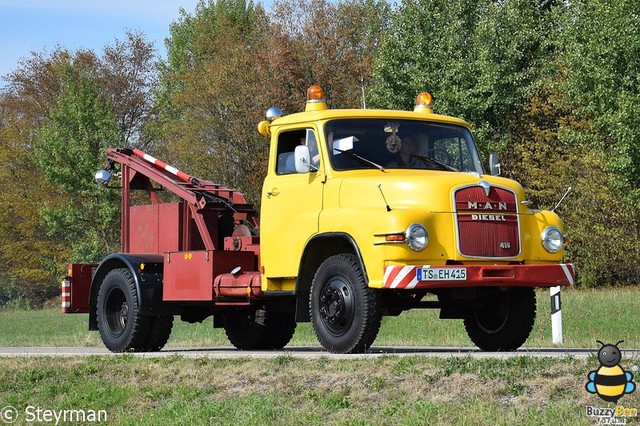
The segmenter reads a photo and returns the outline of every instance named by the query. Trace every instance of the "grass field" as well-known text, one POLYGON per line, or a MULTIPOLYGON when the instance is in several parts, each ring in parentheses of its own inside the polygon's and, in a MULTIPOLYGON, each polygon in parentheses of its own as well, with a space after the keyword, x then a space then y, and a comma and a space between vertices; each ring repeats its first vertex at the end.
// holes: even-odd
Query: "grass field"
MULTIPOLYGON (((633 288, 623 288, 593 291, 581 290, 569 290, 562 293, 563 332, 564 342, 560 347, 598 348, 595 340, 614 342, 624 339, 623 348, 640 348, 640 290, 633 288)), ((43 310, 26 311, 6 310, 0 312, 0 346, 103 346, 98 333, 87 331, 88 315, 62 315, 57 307, 43 310)), ((392 345, 413 346, 473 346, 466 333, 460 320, 438 320, 438 311, 428 310, 414 310, 395 317, 385 318, 375 345, 384 346, 392 345)), ((210 319, 200 324, 186 324, 177 319, 167 347, 204 347, 229 345, 223 330, 213 328, 210 319)), ((537 291, 538 312, 534 329, 525 347, 552 347, 549 291, 537 291)), ((299 324, 291 345, 318 345, 310 324, 299 324)))
MULTIPOLYGON (((473 359, 467 356, 438 359, 417 356, 334 360, 327 358, 308 360, 294 358, 284 354, 274 359, 188 359, 177 356, 143 359, 129 355, 68 358, 0 358, 0 407, 15 407, 19 416, 16 424, 34 424, 25 417, 39 408, 60 414, 65 410, 104 410, 109 425, 193 425, 197 424, 244 425, 538 425, 594 425, 598 419, 584 415, 586 407, 615 407, 586 392, 587 373, 599 367, 597 359, 551 358, 473 359)), ((594 291, 567 291, 563 293, 564 347, 597 348, 596 339, 614 343, 625 338, 622 349, 640 348, 640 313, 638 308, 639 290, 625 288, 594 291)), ((86 331, 87 315, 61 315, 56 308, 38 311, 0 311, 0 345, 41 346, 102 345, 97 333, 86 331)), ((376 345, 405 345, 471 346, 459 321, 438 320, 436 311, 415 311, 385 320, 376 345)), ((200 347, 228 345, 223 331, 212 329, 210 321, 195 326, 178 322, 168 346, 179 347, 200 347)), ((538 292, 538 319, 527 346, 551 346, 548 292, 538 292)), ((301 324, 296 332, 292 345, 317 345, 309 324, 301 324)), ((618 403, 629 408, 640 408, 640 390, 623 397, 618 403)), ((632 371, 639 360, 623 358, 621 366, 632 371)), ((637 418, 617 419, 635 423, 637 418)))
MULTIPOLYGON (((116 357, 0 359, 0 407, 15 406, 24 421, 27 407, 37 407, 43 410, 105 410, 109 425, 207 425, 427 425, 584 425, 595 424, 595 419, 585 417, 585 406, 611 407, 584 390, 588 372, 598 366, 593 360, 515 358, 508 360, 476 360, 469 358, 431 359, 418 356, 344 360, 304 360, 283 356, 270 360, 242 359, 232 360, 186 359, 179 357, 144 359, 124 355, 116 357)), ((639 392, 623 397, 620 403, 627 407, 640 407, 639 392)))

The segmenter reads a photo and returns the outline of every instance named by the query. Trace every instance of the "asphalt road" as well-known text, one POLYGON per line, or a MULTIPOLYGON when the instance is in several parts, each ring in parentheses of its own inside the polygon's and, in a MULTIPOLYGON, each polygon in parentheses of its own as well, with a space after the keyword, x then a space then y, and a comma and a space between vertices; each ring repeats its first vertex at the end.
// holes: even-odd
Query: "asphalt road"
MULTIPOLYGON (((332 354, 319 347, 287 347, 283 350, 275 351, 242 351, 228 347, 187 348, 166 348, 159 352, 151 353, 134 353, 133 356, 148 358, 172 356, 179 356, 187 358, 207 358, 222 359, 247 357, 268 359, 283 356, 305 359, 329 358, 327 359, 372 358, 392 355, 399 356, 419 356, 444 358, 451 357, 492 358, 502 359, 523 356, 534 357, 547 357, 562 358, 566 357, 585 358, 597 354, 597 349, 533 348, 522 349, 511 352, 482 352, 476 348, 462 347, 385 347, 373 346, 368 353, 351 355, 332 354)), ((98 347, 0 347, 0 357, 40 357, 44 356, 63 357, 104 356, 116 356, 121 355, 109 352, 106 348, 98 347)), ((640 359, 640 349, 623 350, 623 358, 627 360, 631 359, 635 360, 640 359)))

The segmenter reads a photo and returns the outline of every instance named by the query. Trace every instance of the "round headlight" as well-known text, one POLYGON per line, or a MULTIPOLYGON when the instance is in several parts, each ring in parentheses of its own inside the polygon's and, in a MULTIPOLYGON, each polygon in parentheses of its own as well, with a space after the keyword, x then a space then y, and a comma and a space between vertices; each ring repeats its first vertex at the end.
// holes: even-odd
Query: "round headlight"
POLYGON ((543 231, 541 236, 543 245, 546 250, 551 253, 556 253, 561 250, 564 244, 564 237, 562 233, 559 228, 553 226, 547 228, 543 231))
POLYGON ((427 246, 428 242, 428 234, 426 228, 420 224, 415 223, 410 225, 407 229, 405 233, 405 237, 408 245, 412 250, 417 251, 421 251, 427 246))

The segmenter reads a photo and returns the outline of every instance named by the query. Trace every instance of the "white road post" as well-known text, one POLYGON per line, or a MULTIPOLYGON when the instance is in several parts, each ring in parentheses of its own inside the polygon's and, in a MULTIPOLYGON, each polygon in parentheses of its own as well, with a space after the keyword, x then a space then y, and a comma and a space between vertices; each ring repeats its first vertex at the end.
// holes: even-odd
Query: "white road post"
POLYGON ((553 344, 563 344, 562 329, 561 299, 560 290, 560 286, 550 288, 551 315, 552 331, 552 340, 553 344))

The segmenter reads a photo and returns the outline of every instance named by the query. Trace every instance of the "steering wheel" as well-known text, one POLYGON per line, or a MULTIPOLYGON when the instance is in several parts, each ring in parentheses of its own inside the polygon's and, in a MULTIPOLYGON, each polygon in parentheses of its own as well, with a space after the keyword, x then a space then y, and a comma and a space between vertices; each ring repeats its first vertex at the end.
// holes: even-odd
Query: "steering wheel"
POLYGON ((432 148, 434 149, 429 149, 422 152, 418 155, 431 158, 439 162, 447 165, 452 167, 453 160, 450 154, 446 150, 439 148, 432 148))

